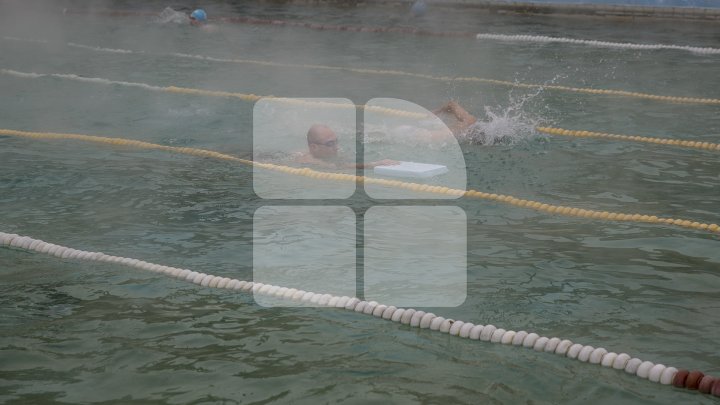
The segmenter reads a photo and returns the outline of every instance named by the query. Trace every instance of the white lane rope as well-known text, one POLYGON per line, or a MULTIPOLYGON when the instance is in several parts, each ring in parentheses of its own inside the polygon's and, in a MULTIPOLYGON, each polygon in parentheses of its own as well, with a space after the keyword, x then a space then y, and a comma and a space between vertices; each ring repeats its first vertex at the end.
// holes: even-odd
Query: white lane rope
MULTIPOLYGON (((677 50, 690 52, 699 55, 707 55, 720 54, 720 48, 667 44, 646 44, 579 39, 563 37, 556 37, 537 35, 525 35, 517 34, 513 35, 503 34, 479 33, 474 36, 479 40, 482 39, 509 42, 561 43, 592 46, 591 47, 624 49, 641 50, 677 50)), ((143 52, 123 49, 107 48, 100 47, 68 42, 67 46, 90 50, 119 53, 145 53, 143 52)), ((3 40, 46 44, 50 44, 49 40, 40 39, 22 38, 10 36, 3 36, 3 40)), ((220 61, 231 61, 226 59, 220 59, 220 61)), ((182 54, 176 54, 176 56, 186 56, 182 54)))
POLYGON ((129 87, 135 87, 153 91, 159 91, 164 92, 167 88, 142 83, 122 81, 117 81, 101 78, 86 77, 73 74, 45 73, 21 72, 9 69, 0 69, 0 74, 4 74, 21 78, 34 79, 46 77, 50 77, 70 80, 89 83, 109 85, 119 85, 129 87))
POLYGON ((643 50, 658 50, 665 49, 687 51, 696 54, 706 55, 713 54, 720 54, 720 49, 709 47, 697 47, 680 45, 662 44, 648 44, 626 43, 577 39, 569 38, 531 35, 508 35, 500 34, 480 33, 476 35, 476 39, 483 39, 513 42, 557 43, 566 43, 584 45, 595 47, 643 50))
POLYGON ((89 50, 103 52, 116 53, 125 54, 142 53, 134 51, 123 49, 109 48, 99 47, 69 42, 65 45, 72 47, 89 50))
POLYGON ((665 385, 672 384, 679 369, 631 357, 625 353, 610 352, 604 348, 598 348, 555 337, 550 338, 534 333, 508 330, 491 325, 484 325, 450 319, 420 310, 400 308, 390 305, 381 304, 375 301, 363 301, 355 297, 337 296, 260 283, 251 282, 216 276, 190 270, 155 264, 136 259, 74 249, 15 234, 0 232, 0 247, 10 247, 47 254, 64 259, 114 263, 147 271, 162 274, 205 287, 233 290, 268 296, 278 299, 348 310, 422 329, 428 329, 468 339, 519 347, 530 348, 538 352, 553 353, 567 358, 624 371, 629 374, 657 383, 665 385))
MULTIPOLYGON (((115 48, 110 48, 70 42, 58 42, 55 44, 97 52, 101 52, 123 54, 152 55, 157 55, 146 51, 115 48)), ((283 67, 285 64, 262 61, 253 61, 240 59, 220 58, 176 52, 172 53, 161 53, 160 56, 172 56, 182 58, 211 61, 215 62, 236 63, 247 63, 258 62, 258 64, 269 65, 276 64, 283 67)), ((35 43, 49 45, 52 43, 47 40, 41 39, 23 38, 8 36, 2 36, 3 40, 19 42, 35 43)), ((299 64, 290 64, 287 66, 296 67, 308 66, 299 64)))

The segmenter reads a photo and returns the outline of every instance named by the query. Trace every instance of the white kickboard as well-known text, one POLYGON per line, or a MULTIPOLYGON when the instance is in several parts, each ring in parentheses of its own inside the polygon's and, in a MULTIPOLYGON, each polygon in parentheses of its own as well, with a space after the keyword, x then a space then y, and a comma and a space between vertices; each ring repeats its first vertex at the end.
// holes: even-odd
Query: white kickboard
POLYGON ((428 178, 447 173, 449 169, 443 165, 408 162, 404 161, 397 165, 377 166, 373 169, 375 174, 395 177, 414 178, 428 178))

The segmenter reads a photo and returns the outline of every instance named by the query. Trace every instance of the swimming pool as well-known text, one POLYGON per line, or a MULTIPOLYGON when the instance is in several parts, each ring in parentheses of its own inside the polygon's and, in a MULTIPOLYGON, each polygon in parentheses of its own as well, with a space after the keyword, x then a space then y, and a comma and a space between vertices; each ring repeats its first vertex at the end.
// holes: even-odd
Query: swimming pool
MULTIPOLYGON (((22 15, 7 13, 1 26, 2 68, 20 72, 57 73, 152 85, 295 97, 341 97, 360 105, 375 97, 396 97, 432 109, 452 96, 481 117, 489 106, 498 131, 523 128, 514 143, 492 146, 462 145, 469 189, 578 208, 683 218, 706 223, 720 223, 718 152, 604 139, 558 137, 523 131, 530 125, 712 142, 720 135, 718 105, 665 102, 658 100, 319 69, 231 63, 171 56, 175 53, 279 62, 387 70, 693 97, 716 98, 719 92, 718 55, 700 55, 678 50, 626 50, 558 43, 513 42, 365 32, 331 32, 284 26, 221 24, 218 33, 206 34, 185 26, 153 24, 151 18, 69 14, 52 9, 22 15), (116 50, 93 50, 68 43, 116 50)), ((248 295, 209 289, 115 265, 66 260, 5 248, 1 249, 3 378, 0 399, 19 402, 294 402, 471 403, 482 402, 713 403, 714 397, 658 385, 623 373, 543 353, 453 337, 343 311, 306 308, 263 308, 248 295)), ((716 342, 720 252, 716 233, 667 225, 597 220, 550 214, 492 201, 464 198, 456 201, 468 218, 468 297, 462 306, 432 310, 447 317, 562 337, 654 361, 720 374, 716 342)), ((268 204, 253 193, 252 170, 234 163, 158 151, 76 142, 0 137, 0 231, 28 235, 58 244, 248 280, 252 278, 252 221, 255 210, 268 204)), ((116 83, 91 83, 59 77, 26 78, 0 73, 0 127, 26 131, 75 133, 135 139, 162 145, 208 149, 244 157, 252 156, 252 103, 230 98, 160 92, 116 83)), ((404 24, 439 31, 542 35, 608 41, 720 48, 712 23, 603 22, 599 25, 572 19, 488 15, 450 9, 414 22, 395 9, 249 5, 234 7, 218 3, 205 6, 210 15, 238 15, 354 26, 404 24)), ((361 212, 378 203, 358 194, 342 204, 361 212)), ((386 145, 382 154, 400 153, 408 145, 386 145)), ((128 1, 123 6, 138 11, 141 6, 128 1)))

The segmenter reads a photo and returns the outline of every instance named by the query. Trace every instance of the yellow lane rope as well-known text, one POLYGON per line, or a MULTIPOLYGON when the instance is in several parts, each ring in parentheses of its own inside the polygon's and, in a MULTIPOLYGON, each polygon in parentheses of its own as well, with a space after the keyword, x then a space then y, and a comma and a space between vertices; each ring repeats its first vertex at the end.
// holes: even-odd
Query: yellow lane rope
POLYGON ((83 82, 89 83, 119 85, 130 87, 135 87, 153 91, 181 94, 187 94, 227 98, 235 98, 250 102, 254 102, 263 98, 269 98, 286 104, 345 109, 352 109, 361 108, 367 111, 374 111, 385 115, 414 118, 425 119, 430 116, 426 114, 376 106, 355 105, 350 103, 335 103, 329 102, 304 100, 296 98, 289 98, 222 91, 207 90, 174 86, 157 86, 144 83, 111 80, 102 78, 87 77, 71 74, 22 72, 8 69, 0 69, 0 74, 10 75, 15 77, 33 79, 45 77, 51 77, 83 82))
POLYGON ((662 138, 626 135, 580 130, 570 130, 561 128, 545 127, 536 127, 535 129, 539 132, 553 135, 574 137, 587 138, 598 138, 616 140, 641 142, 684 147, 715 151, 720 151, 720 144, 702 141, 682 140, 662 138))
POLYGON ((668 218, 661 218, 653 215, 631 214, 581 209, 570 207, 543 203, 536 201, 517 198, 513 196, 469 190, 453 189, 447 187, 376 178, 349 174, 324 172, 306 168, 296 168, 274 164, 257 162, 209 150, 195 148, 167 146, 129 139, 94 136, 80 134, 64 133, 30 132, 7 129, 0 129, 0 135, 37 139, 45 139, 56 140, 67 139, 106 144, 159 150, 236 162, 253 167, 312 178, 337 181, 350 181, 358 183, 373 184, 388 187, 400 188, 417 192, 462 196, 495 201, 551 214, 615 221, 663 224, 711 232, 716 234, 720 232, 720 226, 714 223, 708 224, 684 219, 668 218))
POLYGON ((260 96, 252 94, 248 94, 228 92, 197 89, 173 86, 162 87, 163 91, 172 93, 202 95, 206 96, 225 97, 232 97, 241 99, 247 101, 254 102, 264 98, 269 98, 287 104, 334 108, 341 109, 353 109, 360 108, 369 111, 377 112, 385 115, 425 119, 430 116, 427 114, 419 113, 389 108, 376 106, 358 105, 346 103, 337 103, 318 101, 311 101, 293 98, 289 98, 270 96, 260 96))
POLYGON ((668 96, 619 90, 584 88, 558 85, 523 83, 519 82, 490 79, 478 77, 450 76, 443 76, 410 72, 397 70, 385 70, 311 64, 288 64, 277 62, 246 59, 233 59, 217 58, 199 55, 173 53, 172 56, 197 59, 210 61, 258 65, 265 66, 340 71, 365 74, 401 76, 445 82, 456 82, 479 83, 498 85, 520 88, 553 90, 586 94, 620 96, 678 103, 699 104, 709 104, 720 105, 720 99, 707 98, 668 96))
MULTIPOLYGON (((215 97, 234 98, 249 102, 254 102, 266 97, 288 104, 303 105, 344 109, 351 108, 363 108, 368 111, 375 111, 386 115, 425 119, 430 117, 426 114, 375 106, 365 106, 317 101, 310 101, 299 99, 230 92, 209 90, 172 86, 164 87, 135 82, 115 81, 109 79, 84 77, 72 74, 43 74, 22 72, 6 69, 0 69, 0 73, 22 78, 29 78, 52 77, 77 81, 101 84, 115 84, 130 87, 136 87, 148 90, 172 93, 215 97)), ((548 127, 536 127, 536 131, 552 135, 580 137, 591 137, 625 141, 633 141, 711 150, 720 150, 720 145, 713 143, 698 141, 693 141, 614 134, 581 130, 572 130, 548 127)))
MULTIPOLYGON (((545 84, 533 84, 474 77, 462 77, 442 76, 409 72, 397 70, 386 70, 310 64, 289 64, 277 62, 247 59, 221 58, 200 55, 179 53, 171 53, 166 55, 217 62, 245 64, 252 64, 264 66, 342 71, 365 74, 402 76, 446 82, 462 82, 490 84, 522 88, 544 89, 598 95, 607 95, 646 99, 666 102, 720 105, 720 99, 708 98, 668 96, 620 90, 598 89, 545 84)), ((99 52, 126 53, 147 54, 146 52, 123 49, 114 49, 74 43, 70 42, 67 46, 99 52)), ((8 40, 38 43, 49 43, 48 41, 10 37, 3 37, 3 39, 8 40)))

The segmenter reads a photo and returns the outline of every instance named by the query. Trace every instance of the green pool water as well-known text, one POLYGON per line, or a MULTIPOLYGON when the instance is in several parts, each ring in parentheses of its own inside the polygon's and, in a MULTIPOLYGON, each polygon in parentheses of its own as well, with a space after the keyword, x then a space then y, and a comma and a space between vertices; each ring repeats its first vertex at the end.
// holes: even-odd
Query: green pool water
MULTIPOLYGON (((261 307, 249 295, 210 289, 117 265, 72 261, 3 247, 0 251, 0 401, 8 403, 622 403, 715 403, 712 397, 651 383, 618 371, 530 350, 463 339, 340 310, 261 307)), ((11 12, 2 16, 1 36, 49 40, 46 44, 0 39, 0 68, 25 72, 70 74, 129 82, 292 97, 341 97, 360 105, 377 96, 404 99, 430 109, 453 97, 484 120, 492 114, 511 117, 497 125, 540 125, 625 134, 719 142, 720 120, 717 106, 667 103, 649 100, 334 71, 224 63, 175 57, 172 53, 391 70, 695 97, 720 98, 719 56, 675 51, 635 51, 562 44, 511 43, 376 33, 327 32, 288 27, 220 25, 217 33, 204 33, 190 27, 154 24, 149 18, 70 15, 50 7, 30 13, 11 12), (68 42, 144 53, 99 52, 67 46, 68 42)), ((659 363, 720 375, 716 336, 720 335, 720 252, 717 235, 671 226, 594 220, 552 215, 484 200, 460 199, 456 203, 467 215, 468 286, 466 302, 454 308, 424 308, 442 316, 576 341, 659 363)), ((232 163, 162 152, 69 141, 33 140, 0 136, 0 231, 27 235, 57 244, 247 280, 252 278, 253 213, 267 203, 254 194, 251 169, 232 163)), ((704 223, 720 223, 720 166, 716 152, 637 143, 553 137, 527 132, 510 144, 487 146, 462 144, 469 188, 577 208, 684 218, 704 223)), ((29 79, 0 74, 0 128, 60 132, 136 139, 165 145, 203 148, 252 157, 252 103, 238 100, 156 92, 119 85, 96 84, 49 77, 29 79)), ((720 47, 714 25, 643 21, 633 22, 488 15, 468 10, 437 10, 421 21, 408 20, 401 9, 305 7, 255 4, 238 6, 219 3, 205 6, 210 15, 241 15, 353 25, 412 25, 434 30, 559 36, 610 41, 720 47)), ((313 203, 350 206, 359 216, 378 203, 359 191, 350 200, 313 203)), ((408 145, 386 145, 380 152, 390 158, 408 145)), ((139 2, 123 2, 124 9, 148 8, 139 2)))

